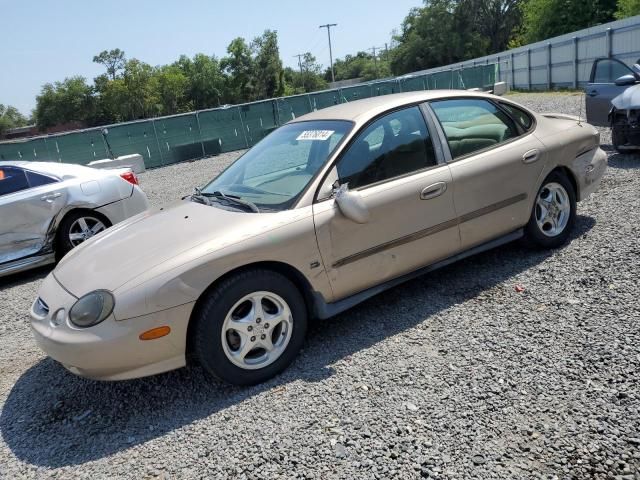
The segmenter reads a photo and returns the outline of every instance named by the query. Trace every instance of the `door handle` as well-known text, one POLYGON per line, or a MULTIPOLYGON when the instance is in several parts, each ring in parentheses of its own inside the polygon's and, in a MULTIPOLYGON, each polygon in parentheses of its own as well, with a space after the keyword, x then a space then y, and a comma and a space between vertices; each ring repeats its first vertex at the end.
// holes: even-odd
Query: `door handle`
POLYGON ((590 97, 594 97, 598 95, 598 91, 594 90, 591 91, 586 94, 590 96, 590 97))
POLYGON ((525 153, 522 158, 523 163, 527 164, 532 163, 538 160, 540 155, 539 149, 538 151, 536 148, 525 153))
POLYGON ((446 182, 438 182, 436 183, 424 188, 421 192, 420 196, 421 200, 426 200, 431 199, 437 197, 441 195, 446 191, 447 187, 446 182))
POLYGON ((50 202, 55 199, 60 197, 61 195, 61 193, 57 192, 58 193, 49 194, 45 195, 40 198, 42 201, 46 201, 50 202))

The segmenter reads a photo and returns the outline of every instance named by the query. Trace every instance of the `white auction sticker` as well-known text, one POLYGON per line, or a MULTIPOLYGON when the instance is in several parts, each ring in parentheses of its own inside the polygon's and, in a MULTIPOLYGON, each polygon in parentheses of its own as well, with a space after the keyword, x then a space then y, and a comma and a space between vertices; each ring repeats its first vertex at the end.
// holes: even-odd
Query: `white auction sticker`
POLYGON ((330 138, 335 131, 331 130, 307 130, 309 131, 304 131, 298 136, 296 140, 322 140, 324 141, 330 138))

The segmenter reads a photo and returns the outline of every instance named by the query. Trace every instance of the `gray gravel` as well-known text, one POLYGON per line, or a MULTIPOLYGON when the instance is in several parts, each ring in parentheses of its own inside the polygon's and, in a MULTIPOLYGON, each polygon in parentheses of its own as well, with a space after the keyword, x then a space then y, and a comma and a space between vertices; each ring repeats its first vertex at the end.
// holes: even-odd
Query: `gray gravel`
MULTIPOLYGON (((0 284, 0 478, 323 478, 563 478, 640 479, 640 303, 636 297, 640 260, 640 157, 616 155, 609 149, 610 166, 599 193, 580 205, 577 225, 570 245, 554 252, 529 251, 516 243, 469 259, 393 289, 329 321, 314 323, 301 356, 283 375, 258 387, 234 388, 210 380, 196 367, 145 379, 118 383, 100 383, 75 377, 44 356, 32 342, 26 314, 46 270, 16 276, 0 284)), ((193 184, 202 184, 236 156, 231 155, 159 169, 140 176, 153 205, 190 193, 193 184)), ((537 110, 578 114, 580 96, 563 94, 525 94, 510 97, 537 110)), ((602 142, 610 142, 606 130, 602 142)))

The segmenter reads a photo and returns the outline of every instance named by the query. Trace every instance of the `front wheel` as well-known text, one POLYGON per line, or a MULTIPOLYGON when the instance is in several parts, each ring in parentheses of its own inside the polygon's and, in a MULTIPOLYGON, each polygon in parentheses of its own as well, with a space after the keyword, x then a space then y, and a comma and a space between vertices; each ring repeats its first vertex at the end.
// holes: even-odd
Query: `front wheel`
POLYGON ((537 194, 529 221, 525 228, 525 240, 530 244, 544 248, 556 248, 566 243, 575 222, 576 210, 576 194, 572 184, 567 177, 559 172, 552 172, 544 181, 537 194))
POLYGON ((293 360, 302 346, 307 328, 307 312, 303 297, 293 283, 281 274, 267 270, 251 270, 234 275, 225 280, 205 297, 195 316, 192 343, 196 358, 209 373, 229 383, 240 385, 251 385, 265 381, 284 370, 293 360))

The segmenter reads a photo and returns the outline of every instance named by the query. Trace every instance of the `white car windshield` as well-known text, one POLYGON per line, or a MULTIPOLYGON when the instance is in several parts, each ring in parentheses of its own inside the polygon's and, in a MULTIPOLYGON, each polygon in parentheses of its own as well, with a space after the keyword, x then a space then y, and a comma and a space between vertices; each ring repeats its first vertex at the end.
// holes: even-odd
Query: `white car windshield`
POLYGON ((226 197, 248 202, 262 210, 282 210, 290 208, 296 201, 344 137, 353 127, 352 122, 337 120, 325 120, 290 123, 280 127, 258 143, 201 190, 202 194, 209 196, 226 197))

